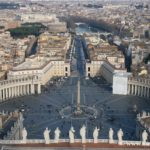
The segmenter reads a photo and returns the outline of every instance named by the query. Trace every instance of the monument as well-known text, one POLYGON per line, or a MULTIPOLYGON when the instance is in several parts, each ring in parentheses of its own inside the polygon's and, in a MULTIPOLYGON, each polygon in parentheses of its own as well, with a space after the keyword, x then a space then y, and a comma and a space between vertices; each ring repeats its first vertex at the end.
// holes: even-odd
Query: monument
POLYGON ((118 133, 117 131, 118 141, 118 145, 123 145, 123 141, 122 136, 123 138, 123 133, 122 129, 119 129, 118 133))
POLYGON ((112 128, 110 128, 109 133, 109 143, 114 143, 113 136, 114 132, 112 128))
POLYGON ((57 127, 55 131, 53 132, 55 133, 54 142, 57 143, 59 142, 60 134, 61 132, 59 128, 57 127))
POLYGON ((98 128, 96 126, 93 132, 93 135, 94 143, 98 143, 99 130, 101 129, 98 128))
POLYGON ((46 128, 43 134, 44 134, 45 144, 50 144, 50 135, 49 137, 50 130, 47 129, 49 128, 46 128))
POLYGON ((75 115, 80 115, 82 112, 80 105, 80 79, 78 79, 77 88, 77 102, 76 106, 75 115))
POLYGON ((75 140, 74 135, 75 131, 73 127, 71 127, 69 131, 69 135, 70 143, 74 143, 74 138, 75 140))
MULTIPOLYGON (((61 109, 59 112, 62 118, 68 118, 66 119, 71 118, 91 118, 89 119, 93 118, 95 119, 97 117, 98 113, 97 109, 95 107, 86 105, 85 103, 83 104, 81 104, 80 96, 81 98, 80 91, 80 79, 78 79, 77 86, 77 98, 75 104, 70 105, 72 106, 69 105, 61 109)), ((85 99, 85 94, 84 97, 85 99)), ((73 98, 72 101, 73 103, 73 98)), ((100 111, 99 113, 101 113, 100 111)))
POLYGON ((25 143, 26 143, 27 137, 27 131, 24 127, 23 129, 22 132, 22 142, 25 143))
POLYGON ((83 125, 80 130, 81 141, 82 143, 86 143, 86 127, 87 126, 83 125))
POLYGON ((148 138, 148 134, 145 129, 142 134, 142 145, 146 145, 146 142, 148 138))

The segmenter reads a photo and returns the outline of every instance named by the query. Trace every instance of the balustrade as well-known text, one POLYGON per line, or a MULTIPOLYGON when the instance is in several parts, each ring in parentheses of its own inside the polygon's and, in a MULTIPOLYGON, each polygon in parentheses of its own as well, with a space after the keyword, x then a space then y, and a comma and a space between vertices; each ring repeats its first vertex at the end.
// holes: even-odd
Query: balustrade
POLYGON ((142 96, 140 97, 150 98, 150 79, 138 78, 129 77, 128 80, 128 94, 131 95, 142 96))

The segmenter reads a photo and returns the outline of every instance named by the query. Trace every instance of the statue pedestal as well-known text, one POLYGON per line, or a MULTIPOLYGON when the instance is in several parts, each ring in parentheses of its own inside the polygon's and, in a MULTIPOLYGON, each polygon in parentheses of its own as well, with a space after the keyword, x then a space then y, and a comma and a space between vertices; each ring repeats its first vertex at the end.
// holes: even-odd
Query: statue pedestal
POLYGON ((113 144, 114 142, 115 141, 111 139, 110 141, 109 139, 109 144, 113 144))
POLYGON ((59 141, 60 140, 56 139, 55 138, 54 143, 59 143, 59 141))
POLYGON ((46 139, 45 144, 50 144, 50 142, 51 141, 47 140, 46 139))
POLYGON ((82 139, 81 142, 83 144, 87 143, 86 142, 86 139, 82 139))
POLYGON ((74 143, 74 140, 70 140, 69 143, 72 144, 74 143))
POLYGON ((94 139, 94 143, 98 143, 98 139, 94 139))
POLYGON ((141 146, 146 146, 146 142, 144 141, 143 140, 141 144, 143 145, 141 146))
POLYGON ((22 140, 21 142, 22 144, 26 144, 27 142, 27 140, 22 140))
POLYGON ((118 145, 123 145, 123 142, 122 141, 118 141, 118 145))

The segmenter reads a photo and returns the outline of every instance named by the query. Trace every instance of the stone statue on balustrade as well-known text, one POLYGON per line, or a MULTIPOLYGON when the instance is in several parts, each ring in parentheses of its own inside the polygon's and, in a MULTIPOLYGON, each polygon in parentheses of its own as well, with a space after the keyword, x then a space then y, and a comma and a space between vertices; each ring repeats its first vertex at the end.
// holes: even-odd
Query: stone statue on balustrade
POLYGON ((45 144, 49 144, 50 142, 50 135, 49 137, 50 130, 47 129, 49 128, 46 128, 43 134, 44 135, 45 143, 45 144))
POLYGON ((109 143, 114 143, 114 139, 113 138, 114 132, 112 128, 110 128, 109 131, 109 143))
POLYGON ((70 143, 74 143, 74 135, 75 131, 73 127, 71 127, 69 131, 69 135, 70 143))
POLYGON ((83 125, 80 130, 81 141, 82 143, 86 143, 86 127, 87 126, 83 125))
POLYGON ((54 132, 55 133, 54 142, 57 143, 59 142, 59 140, 61 132, 59 128, 57 127, 54 132))
POLYGON ((118 138, 118 143, 119 145, 123 145, 123 141, 122 136, 123 138, 123 133, 122 129, 120 129, 117 134, 118 138))
POLYGON ((27 137, 27 131, 24 127, 23 129, 22 132, 22 142, 25 143, 26 143, 27 137))
POLYGON ((143 111, 142 114, 142 118, 145 118, 147 116, 146 111, 143 111))
POLYGON ((146 145, 146 142, 148 138, 148 134, 145 129, 142 134, 142 145, 146 145))
POLYGON ((96 126, 93 132, 93 135, 94 143, 98 143, 99 130, 101 129, 98 128, 96 126))

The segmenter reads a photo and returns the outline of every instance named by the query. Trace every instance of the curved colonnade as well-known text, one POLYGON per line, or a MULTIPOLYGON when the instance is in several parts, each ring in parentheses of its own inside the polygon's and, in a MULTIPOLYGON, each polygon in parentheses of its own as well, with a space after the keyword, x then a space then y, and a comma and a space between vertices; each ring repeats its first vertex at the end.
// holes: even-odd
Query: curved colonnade
MULTIPOLYGON (((17 79, 5 80, 0 82, 0 102, 2 102, 9 99, 16 97, 28 95, 35 94, 40 94, 41 92, 41 80, 37 77, 39 76, 35 76, 31 77, 17 79)), ((142 97, 146 98, 150 98, 150 79, 138 78, 129 77, 128 80, 128 95, 133 95, 142 97)))
POLYGON ((146 98, 150 98, 150 79, 139 78, 135 78, 132 77, 128 78, 128 94, 130 95, 134 95, 146 98))
POLYGON ((36 76, 32 77, 30 77, 17 79, 5 80, 0 82, 0 102, 2 102, 9 99, 16 97, 27 95, 34 94, 40 94, 41 92, 41 88, 40 79, 36 76))

